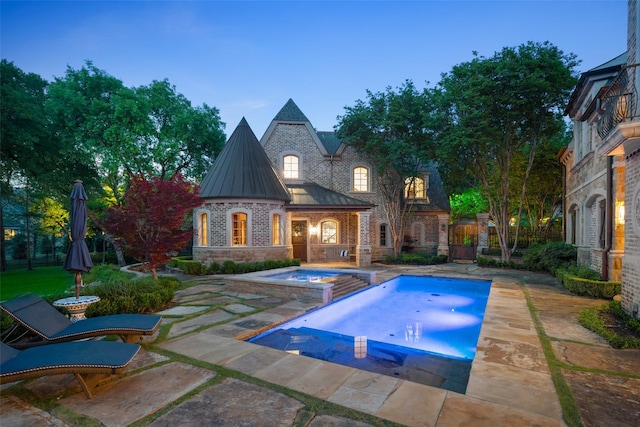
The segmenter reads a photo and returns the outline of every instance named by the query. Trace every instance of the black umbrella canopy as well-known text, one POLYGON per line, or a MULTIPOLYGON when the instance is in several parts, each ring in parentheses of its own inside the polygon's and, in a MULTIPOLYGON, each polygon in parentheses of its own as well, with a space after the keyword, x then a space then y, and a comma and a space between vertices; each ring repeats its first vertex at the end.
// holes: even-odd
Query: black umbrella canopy
POLYGON ((79 294, 81 285, 81 274, 89 272, 93 265, 88 248, 85 241, 87 216, 87 212, 85 202, 88 198, 81 181, 79 180, 75 182, 70 196, 71 200, 70 222, 71 236, 71 242, 64 265, 64 269, 75 274, 75 284, 76 298, 79 298, 79 294))

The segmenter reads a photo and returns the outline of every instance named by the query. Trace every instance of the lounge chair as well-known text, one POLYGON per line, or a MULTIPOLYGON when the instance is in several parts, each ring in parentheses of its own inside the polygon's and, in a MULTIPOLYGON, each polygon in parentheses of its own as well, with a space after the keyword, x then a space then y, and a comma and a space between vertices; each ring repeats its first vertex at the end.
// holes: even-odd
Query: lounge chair
POLYGON ((91 399, 93 391, 106 379, 123 371, 140 349, 140 345, 105 341, 83 341, 54 344, 48 346, 31 348, 21 351, 13 348, 4 343, 0 343, 0 384, 7 383, 50 375, 65 374, 73 374, 81 386, 87 398, 91 399))
POLYGON ((0 303, 0 308, 22 326, 37 335, 34 339, 26 341, 9 343, 16 348, 26 348, 39 345, 70 341, 109 335, 117 335, 126 343, 137 343, 143 335, 152 335, 159 327, 162 319, 160 316, 139 314, 122 314, 94 317, 76 322, 72 322, 55 308, 37 295, 29 293, 0 303))

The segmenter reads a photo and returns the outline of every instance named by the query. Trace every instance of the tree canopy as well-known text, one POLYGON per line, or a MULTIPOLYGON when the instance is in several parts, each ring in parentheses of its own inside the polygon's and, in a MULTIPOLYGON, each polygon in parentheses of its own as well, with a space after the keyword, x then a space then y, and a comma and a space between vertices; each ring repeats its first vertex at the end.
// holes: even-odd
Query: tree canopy
POLYGON ((526 187, 538 147, 564 131, 561 120, 564 108, 577 79, 576 67, 578 62, 573 54, 566 54, 548 42, 538 43, 530 42, 514 48, 505 48, 488 59, 475 54, 474 60, 454 66, 450 72, 443 75, 436 92, 439 100, 441 121, 443 129, 439 154, 447 168, 445 176, 465 177, 471 185, 478 184, 488 201, 491 219, 495 222, 504 261, 511 257, 508 246, 509 223, 512 212, 509 197, 519 193, 519 213, 521 214, 526 187), (519 188, 513 188, 511 178, 519 168, 524 173, 519 188))
MULTIPOLYGON (((48 197, 54 198, 66 206, 71 184, 81 178, 92 201, 103 200, 98 206, 122 205, 129 180, 138 176, 168 180, 180 175, 195 183, 204 175, 222 148, 226 139, 218 109, 207 105, 195 106, 166 79, 138 87, 125 87, 122 81, 95 66, 89 61, 80 69, 67 68, 65 75, 49 83, 36 74, 24 72, 7 60, 2 60, 0 71, 1 83, 1 119, 0 193, 3 198, 11 195, 12 189, 20 187, 32 203, 38 203, 48 197)), ((100 212, 90 212, 90 217, 100 223, 100 212)), ((5 249, 2 245, 2 265, 4 269, 5 249)))
POLYGON ((149 85, 136 88, 125 87, 121 81, 88 62, 79 70, 68 68, 63 78, 57 78, 49 86, 47 111, 58 133, 77 158, 92 165, 99 173, 110 194, 120 203, 123 187, 133 176, 157 177, 168 180, 179 174, 193 180, 198 180, 204 175, 223 146, 226 138, 218 110, 205 104, 196 108, 166 80, 153 82, 149 85))
POLYGON ((148 180, 141 176, 135 177, 125 195, 125 202, 123 206, 109 208, 105 222, 105 227, 123 246, 128 254, 140 261, 148 263, 153 276, 157 279, 157 267, 170 259, 172 253, 183 249, 193 236, 192 224, 185 222, 185 217, 203 203, 198 194, 198 187, 186 181, 179 175, 175 175, 169 180, 163 180, 157 177, 148 180))
POLYGON ((428 90, 419 91, 411 81, 407 80, 395 90, 388 86, 384 92, 373 93, 367 90, 367 101, 357 100, 354 106, 345 108, 345 114, 338 117, 337 134, 345 143, 354 147, 367 157, 376 170, 376 190, 385 200, 382 208, 387 218, 394 245, 394 254, 398 254, 403 244, 405 227, 410 209, 410 202, 405 204, 404 195, 406 179, 413 180, 436 155, 436 133, 437 129, 434 125, 433 103, 428 90))

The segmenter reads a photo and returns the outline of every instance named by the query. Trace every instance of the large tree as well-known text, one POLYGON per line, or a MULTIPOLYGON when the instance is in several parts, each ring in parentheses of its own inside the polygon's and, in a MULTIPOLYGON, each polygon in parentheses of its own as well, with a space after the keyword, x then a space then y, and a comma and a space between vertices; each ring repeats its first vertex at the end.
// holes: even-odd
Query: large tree
MULTIPOLYGON (((49 86, 49 96, 46 107, 56 133, 69 149, 68 157, 93 165, 99 171, 103 187, 94 193, 110 201, 106 206, 124 206, 123 196, 130 181, 141 176, 148 180, 158 177, 167 181, 180 174, 195 182, 203 176, 223 146, 226 139, 218 110, 205 104, 196 108, 166 80, 153 82, 149 85, 136 88, 126 88, 121 80, 94 66, 92 62, 88 62, 80 69, 68 68, 64 77, 55 79, 49 86)), ((96 225, 104 229, 100 212, 90 211, 89 216, 96 225)), ((106 239, 114 244, 119 263, 124 264, 124 259, 116 241, 107 234, 106 239)))
POLYGON ((205 104, 196 108, 166 80, 153 82, 149 85, 136 88, 128 88, 117 78, 87 62, 80 70, 68 68, 63 78, 57 78, 49 86, 49 99, 47 103, 47 111, 60 135, 74 151, 76 155, 84 159, 90 158, 99 170, 108 192, 121 204, 122 189, 134 176, 157 177, 168 180, 178 174, 195 181, 201 178, 224 145, 225 137, 218 110, 205 104))
POLYGON ((195 207, 202 205, 202 200, 198 194, 198 187, 186 181, 180 175, 176 175, 170 180, 163 180, 157 177, 147 180, 142 176, 135 177, 125 195, 124 206, 109 208, 105 222, 106 229, 124 246, 127 253, 142 262, 148 263, 152 275, 157 279, 157 267, 169 260, 172 252, 182 250, 193 236, 192 225, 185 223, 185 219, 195 207))
POLYGON ((345 143, 354 147, 367 157, 375 169, 375 179, 376 191, 385 199, 381 207, 387 219, 391 235, 393 239, 394 255, 399 255, 404 242, 405 229, 411 210, 411 199, 405 199, 404 194, 407 183, 416 178, 428 162, 434 159, 436 140, 434 128, 430 91, 417 89, 412 81, 408 80, 395 90, 388 86, 385 92, 374 93, 367 90, 367 101, 357 100, 354 106, 345 108, 345 114, 339 117, 335 132, 345 143))
MULTIPOLYGON (((19 196, 20 200, 35 202, 44 197, 59 198, 68 193, 69 184, 78 176, 83 176, 90 183, 96 184, 96 173, 84 163, 67 157, 68 151, 63 142, 53 130, 45 108, 47 97, 47 82, 36 74, 23 72, 11 62, 3 59, 0 64, 0 194, 3 199, 12 196, 15 188, 20 188, 19 196)), ((6 268, 4 240, 0 240, 1 245, 2 270, 6 268)), ((0 230, 4 235, 4 227, 0 220, 0 230)), ((30 212, 29 207, 25 204, 25 212, 30 212)), ((27 215, 26 220, 28 225, 31 219, 27 215)), ((0 219, 3 211, 0 207, 0 219)))
POLYGON ((577 79, 575 68, 578 64, 574 54, 566 54, 548 42, 540 43, 529 42, 514 48, 505 48, 488 59, 475 53, 474 60, 454 66, 450 72, 443 75, 437 88, 441 109, 443 131, 439 153, 449 166, 446 176, 465 176, 473 184, 478 183, 489 203, 489 213, 496 226, 503 261, 509 260, 511 253, 509 246, 509 224, 514 208, 509 204, 513 193, 518 194, 516 214, 518 226, 524 205, 526 190, 538 147, 563 131, 560 118, 577 79), (513 189, 511 178, 518 166, 524 171, 519 187, 513 189))

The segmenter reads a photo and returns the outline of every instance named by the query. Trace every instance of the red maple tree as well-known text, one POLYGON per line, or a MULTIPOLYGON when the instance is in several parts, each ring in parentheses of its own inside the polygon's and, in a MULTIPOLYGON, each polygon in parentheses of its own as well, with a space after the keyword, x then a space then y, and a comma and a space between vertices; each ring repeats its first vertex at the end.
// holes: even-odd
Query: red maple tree
POLYGON ((157 280, 157 267, 167 262, 174 252, 184 248, 194 234, 190 224, 185 224, 185 216, 198 206, 202 205, 202 200, 198 194, 198 186, 185 181, 182 176, 176 175, 170 180, 154 178, 150 181, 140 176, 133 179, 130 187, 125 194, 124 205, 118 208, 112 208, 107 211, 105 227, 123 246, 127 254, 142 262, 146 262, 153 276, 157 280))

